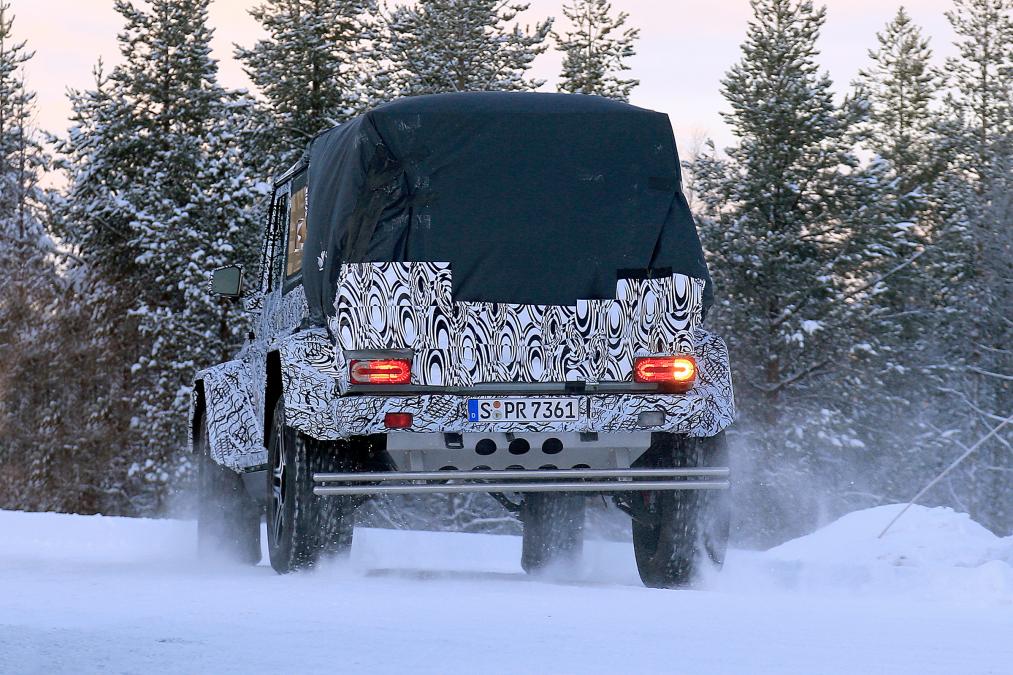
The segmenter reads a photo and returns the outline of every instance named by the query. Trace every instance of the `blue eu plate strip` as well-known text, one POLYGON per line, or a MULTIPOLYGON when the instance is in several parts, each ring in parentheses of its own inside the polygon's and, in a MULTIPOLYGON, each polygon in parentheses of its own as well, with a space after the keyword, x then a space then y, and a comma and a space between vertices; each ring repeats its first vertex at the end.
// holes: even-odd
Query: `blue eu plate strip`
POLYGON ((475 422, 479 421, 478 406, 479 401, 476 399, 468 399, 468 420, 471 422, 475 422))

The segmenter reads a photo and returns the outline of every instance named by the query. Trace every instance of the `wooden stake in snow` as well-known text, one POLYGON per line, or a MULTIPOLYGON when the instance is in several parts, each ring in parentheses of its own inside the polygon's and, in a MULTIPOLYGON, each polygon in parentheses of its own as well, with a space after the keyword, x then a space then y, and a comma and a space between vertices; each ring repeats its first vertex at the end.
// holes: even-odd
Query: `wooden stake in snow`
POLYGON ((986 441, 997 433, 1010 422, 1013 421, 1013 416, 1008 416, 988 433, 968 449, 950 465, 943 471, 933 479, 913 497, 901 511, 892 519, 878 536, 878 538, 882 538, 894 523, 924 494, 964 460, 986 441))

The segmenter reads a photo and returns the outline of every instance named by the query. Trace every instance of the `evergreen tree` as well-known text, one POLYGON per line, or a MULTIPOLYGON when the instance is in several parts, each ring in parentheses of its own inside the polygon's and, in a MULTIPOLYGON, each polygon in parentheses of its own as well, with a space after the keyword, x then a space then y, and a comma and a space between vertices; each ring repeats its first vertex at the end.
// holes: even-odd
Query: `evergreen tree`
POLYGON ((541 80, 527 79, 525 75, 535 57, 547 49, 545 42, 551 27, 552 19, 536 24, 533 30, 514 25, 510 30, 506 25, 528 8, 529 4, 507 4, 499 0, 421 0, 415 4, 398 6, 386 17, 387 30, 385 50, 390 63, 389 84, 392 92, 402 96, 463 91, 519 91, 535 89, 545 83, 541 80))
POLYGON ((109 505, 110 448, 117 448, 120 440, 111 421, 117 420, 110 400, 119 394, 106 385, 106 374, 117 370, 118 350, 94 319, 115 315, 115 305, 99 293, 82 297, 82 286, 86 283, 78 257, 56 245, 46 232, 50 197, 39 188, 39 180, 49 161, 32 121, 35 95, 24 86, 24 66, 33 55, 14 36, 9 4, 0 1, 0 266, 5 271, 0 277, 0 393, 0 508, 95 512, 109 505), (88 298, 100 299, 101 303, 88 303, 88 298))
POLYGON ((940 154, 934 134, 935 117, 930 108, 941 84, 940 74, 931 66, 932 52, 928 41, 901 6, 883 32, 877 34, 879 48, 868 52, 873 65, 861 71, 859 83, 869 104, 869 118, 865 127, 866 135, 865 144, 887 163, 880 181, 891 190, 884 198, 897 206, 895 213, 898 222, 911 221, 919 209, 924 208, 928 185, 941 170, 940 154))
POLYGON ((877 449, 869 458, 863 486, 866 493, 879 495, 881 501, 896 501, 907 497, 911 485, 924 484, 938 468, 941 446, 933 425, 937 414, 935 385, 940 381, 939 347, 933 327, 951 319, 952 310, 939 294, 950 280, 941 274, 949 262, 949 238, 939 217, 940 202, 936 183, 945 166, 946 153, 940 149, 938 114, 931 108, 941 85, 941 76, 931 64, 932 50, 902 7, 878 36, 879 48, 868 52, 873 65, 859 72, 859 96, 868 103, 868 117, 859 136, 874 158, 862 171, 872 195, 856 240, 865 250, 866 265, 861 274, 866 278, 879 280, 867 305, 867 319, 860 328, 862 337, 877 347, 866 356, 864 377, 867 403, 857 409, 854 424, 868 447, 877 449))
MULTIPOLYGON (((121 0, 115 6, 126 22, 119 38, 123 61, 107 79, 100 76, 95 91, 73 94, 76 124, 58 144, 69 179, 68 196, 60 209, 60 228, 90 264, 114 282, 137 329, 131 385, 135 396, 134 427, 139 441, 130 475, 153 488, 149 493, 157 501, 178 465, 185 432, 189 382, 197 367, 228 358, 243 328, 242 315, 231 305, 206 294, 208 270, 229 262, 253 262, 258 228, 251 219, 255 183, 242 167, 240 116, 250 102, 217 84, 217 65, 210 55, 211 30, 207 25, 208 0, 153 0, 146 11, 121 0)), ((157 508, 158 501, 141 504, 141 509, 157 508)))
POLYGON ((856 233, 868 194, 850 149, 850 131, 860 115, 860 106, 834 102, 829 76, 818 73, 816 41, 826 13, 807 0, 752 0, 753 15, 739 61, 721 82, 732 111, 724 116, 739 140, 723 160, 711 151, 691 164, 696 196, 704 206, 699 224, 718 294, 712 321, 729 343, 738 391, 739 428, 748 434, 747 448, 758 463, 759 485, 776 484, 789 499, 779 502, 772 494, 754 495, 757 507, 790 532, 815 525, 820 504, 800 501, 800 496, 818 494, 813 488, 817 477, 832 483, 842 479, 849 461, 862 450, 862 441, 847 421, 853 419, 865 353, 875 348, 859 337, 866 303, 875 286, 861 274, 867 262, 856 233), (771 515, 779 503, 785 510, 771 515))
POLYGON ((26 352, 34 349, 33 340, 39 331, 40 309, 53 300, 55 272, 45 254, 47 243, 40 219, 42 196, 38 186, 40 171, 47 161, 31 124, 35 95, 25 87, 24 66, 33 56, 24 42, 15 40, 9 3, 0 1, 0 268, 4 269, 0 277, 0 353, 4 366, 0 373, 0 464, 31 465, 37 429, 25 428, 38 420, 28 402, 37 403, 31 395, 31 380, 19 381, 9 377, 28 357, 26 352))
POLYGON ((127 198, 137 187, 145 164, 141 158, 145 148, 143 140, 136 132, 139 127, 130 114, 131 102, 125 97, 124 88, 109 80, 100 60, 94 70, 95 86, 90 91, 69 90, 72 126, 67 137, 52 139, 57 155, 56 165, 67 175, 68 183, 62 194, 57 194, 50 226, 57 236, 72 246, 95 273, 113 287, 122 286, 125 292, 140 274, 135 258, 139 253, 134 245, 134 208, 127 198))
MULTIPOLYGON (((947 145, 955 150, 942 190, 946 197, 945 212, 949 227, 964 235, 959 247, 961 280, 951 291, 952 305, 958 309, 951 323, 943 327, 951 345, 947 357, 952 367, 952 378, 943 388, 951 409, 948 427, 953 427, 952 410, 963 410, 960 436, 970 444, 1013 412, 1013 332, 1010 318, 1013 307, 1013 147, 1013 4, 1008 0, 955 0, 955 9, 947 15, 957 37, 958 56, 947 60, 946 67, 951 92, 946 101, 952 120, 944 128, 947 145)), ((1007 428, 970 458, 951 481, 949 493, 965 501, 957 504, 977 519, 1001 533, 1013 531, 1013 510, 1007 497, 1013 474, 1013 430, 1007 428)), ((950 447, 950 455, 959 454, 961 447, 950 447)))
POLYGON ((34 54, 26 50, 24 42, 16 42, 13 33, 13 20, 9 3, 0 2, 0 238, 0 250, 11 251, 23 256, 25 246, 37 247, 42 231, 38 216, 41 199, 38 183, 40 172, 46 165, 46 157, 32 127, 35 94, 25 88, 24 67, 34 54))
POLYGON ((624 27, 629 14, 621 12, 613 18, 611 4, 606 0, 574 0, 572 4, 564 5, 562 11, 573 26, 572 30, 562 35, 553 32, 553 37, 564 58, 558 90, 562 92, 597 95, 627 101, 631 92, 639 83, 639 79, 622 79, 619 74, 629 70, 626 60, 635 55, 634 42, 639 36, 639 29, 624 27))
POLYGON ((371 71, 366 67, 374 57, 370 49, 373 29, 370 14, 376 11, 376 0, 268 0, 249 12, 269 35, 250 48, 236 47, 235 57, 244 63, 244 70, 265 98, 257 123, 257 146, 263 159, 259 168, 268 171, 283 171, 298 158, 314 135, 362 111, 366 100, 365 88, 371 71))
POLYGON ((1008 0, 954 0, 955 8, 947 16, 958 38, 956 44, 960 56, 947 58, 946 67, 952 94, 948 99, 951 107, 963 126, 964 135, 959 145, 965 150, 964 168, 972 173, 979 194, 984 194, 992 188, 991 180, 1002 180, 1003 159, 1010 151, 1008 146, 1013 129, 1013 92, 1013 4, 1008 0))

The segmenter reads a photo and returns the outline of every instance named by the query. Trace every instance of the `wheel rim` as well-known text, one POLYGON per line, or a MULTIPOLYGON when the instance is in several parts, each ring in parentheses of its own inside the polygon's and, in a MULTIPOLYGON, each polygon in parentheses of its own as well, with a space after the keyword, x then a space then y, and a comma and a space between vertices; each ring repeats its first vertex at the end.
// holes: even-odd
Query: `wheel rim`
POLYGON ((272 530, 276 542, 280 541, 284 528, 284 509, 286 502, 286 478, 284 432, 276 428, 276 437, 277 451, 274 458, 272 468, 272 493, 271 497, 273 509, 272 530))

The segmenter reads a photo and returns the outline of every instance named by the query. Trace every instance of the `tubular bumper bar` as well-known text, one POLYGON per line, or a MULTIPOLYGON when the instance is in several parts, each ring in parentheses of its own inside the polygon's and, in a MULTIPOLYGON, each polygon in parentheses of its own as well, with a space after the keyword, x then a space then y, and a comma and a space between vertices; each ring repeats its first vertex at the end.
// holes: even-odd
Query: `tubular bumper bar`
POLYGON ((530 470, 492 470, 416 472, 316 473, 312 476, 316 484, 314 494, 321 496, 442 493, 505 492, 620 492, 645 490, 654 491, 728 489, 729 468, 723 467, 705 467, 703 468, 530 470))

